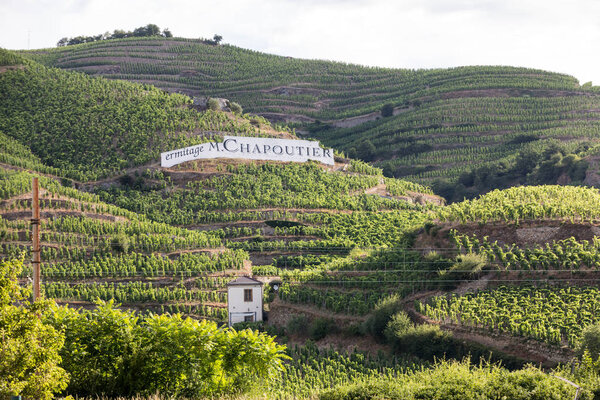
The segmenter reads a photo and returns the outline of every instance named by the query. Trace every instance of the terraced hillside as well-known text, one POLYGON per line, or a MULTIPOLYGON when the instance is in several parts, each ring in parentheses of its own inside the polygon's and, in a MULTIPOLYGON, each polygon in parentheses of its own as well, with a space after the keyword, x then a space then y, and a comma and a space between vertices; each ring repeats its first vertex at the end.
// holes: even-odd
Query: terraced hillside
POLYGON ((131 308, 158 311, 178 311, 219 320, 224 320, 225 283, 238 274, 252 274, 252 259, 257 270, 266 270, 277 255, 338 253, 345 255, 356 245, 374 246, 386 243, 405 246, 411 240, 406 234, 424 217, 418 211, 441 201, 421 185, 382 177, 381 171, 359 161, 341 159, 331 168, 312 163, 298 164, 213 160, 191 162, 168 169, 160 168, 156 157, 161 150, 211 139, 230 133, 294 138, 289 132, 275 131, 265 120, 213 111, 200 112, 188 107, 189 97, 165 94, 152 87, 110 81, 43 67, 3 52, 3 63, 12 66, 0 74, 0 86, 5 94, 0 123, 6 133, 0 132, 3 256, 13 257, 28 249, 27 210, 31 207, 30 182, 33 173, 43 174, 43 225, 45 294, 68 303, 88 305, 96 298, 113 298, 131 308), (361 223, 365 227, 358 236, 356 229, 361 223), (97 192, 94 196, 74 188, 97 192))
MULTIPOLYGON (((465 67, 449 69, 418 70, 371 68, 341 63, 295 59, 264 54, 227 45, 217 46, 206 44, 199 40, 146 38, 105 41, 54 49, 36 50, 25 54, 45 64, 107 77, 152 84, 172 92, 180 92, 196 96, 224 97, 242 104, 246 110, 274 120, 292 122, 295 127, 354 157, 358 157, 382 168, 387 176, 406 177, 411 180, 430 183, 438 178, 454 184, 461 175, 472 171, 473 167, 483 164, 494 170, 511 168, 519 151, 542 152, 552 146, 551 139, 565 144, 564 153, 575 153, 582 157, 591 156, 581 150, 597 144, 600 103, 597 87, 582 85, 573 77, 539 70, 508 67, 465 67)), ((535 184, 541 181, 526 177, 534 171, 535 165, 520 171, 511 171, 501 178, 503 187, 524 183, 535 184)), ((491 189, 466 178, 461 184, 467 188, 447 197, 458 199, 491 189)), ((597 180, 585 176, 585 168, 581 174, 569 174, 567 180, 595 185, 597 180)), ((540 183, 555 183, 560 180, 556 176, 540 183)))
MULTIPOLYGON (((96 298, 116 300, 122 307, 159 313, 180 312, 195 317, 224 321, 225 283, 237 275, 251 275, 264 282, 269 324, 299 342, 307 337, 349 348, 357 344, 373 354, 379 349, 410 360, 369 359, 362 355, 295 349, 282 379, 265 391, 281 399, 292 393, 307 396, 316 391, 376 376, 379 367, 388 379, 398 379, 402 371, 420 369, 422 374, 448 369, 427 369, 419 365, 440 357, 500 360, 517 369, 527 360, 552 366, 575 358, 586 329, 600 322, 600 311, 594 304, 598 298, 600 193, 597 189, 571 186, 535 186, 493 191, 476 199, 446 205, 427 186, 384 176, 381 170, 363 162, 338 156, 333 167, 311 162, 301 164, 218 159, 190 162, 162 169, 156 159, 161 149, 218 138, 226 133, 294 137, 289 131, 277 131, 261 118, 193 109, 184 95, 168 95, 153 87, 47 68, 4 51, 0 55, 0 89, 4 95, 0 115, 0 235, 3 259, 29 252, 30 178, 41 175, 44 292, 61 303, 91 307, 96 298), (308 353, 316 358, 313 364, 305 362, 308 353)), ((27 286, 29 271, 23 272, 21 283, 27 286)))

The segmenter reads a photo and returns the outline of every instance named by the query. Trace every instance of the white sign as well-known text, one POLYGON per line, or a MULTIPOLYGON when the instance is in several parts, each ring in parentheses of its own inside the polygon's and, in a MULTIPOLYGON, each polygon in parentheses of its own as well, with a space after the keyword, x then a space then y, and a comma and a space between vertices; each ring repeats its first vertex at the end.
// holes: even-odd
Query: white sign
POLYGON ((303 162, 314 160, 330 165, 334 165, 333 150, 321 148, 318 141, 264 138, 229 136, 224 136, 223 142, 209 142, 184 148, 161 153, 161 167, 170 167, 188 161, 200 159, 223 158, 303 162))

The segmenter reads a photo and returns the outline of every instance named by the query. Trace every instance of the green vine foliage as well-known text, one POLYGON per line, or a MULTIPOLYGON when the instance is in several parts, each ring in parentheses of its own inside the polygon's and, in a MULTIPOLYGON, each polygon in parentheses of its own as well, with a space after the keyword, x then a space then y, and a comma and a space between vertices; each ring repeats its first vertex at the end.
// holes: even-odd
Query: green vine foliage
POLYGON ((50 306, 50 302, 42 300, 31 303, 25 299, 30 293, 20 288, 16 280, 22 269, 22 260, 0 260, 0 397, 7 397, 13 395, 19 395, 46 400, 51 399, 55 393, 59 392, 66 387, 69 374, 62 368, 60 352, 64 342, 64 335, 52 326, 39 318, 40 314, 47 312, 50 306))

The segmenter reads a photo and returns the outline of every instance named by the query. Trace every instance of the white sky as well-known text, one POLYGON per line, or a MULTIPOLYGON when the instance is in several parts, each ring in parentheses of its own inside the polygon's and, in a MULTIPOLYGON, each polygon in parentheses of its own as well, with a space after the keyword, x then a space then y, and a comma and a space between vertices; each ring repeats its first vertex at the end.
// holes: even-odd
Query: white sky
POLYGON ((60 38, 81 35, 93 35, 116 29, 129 30, 152 23, 171 30, 174 36, 194 38, 203 37, 208 38, 217 33, 224 37, 223 42, 246 48, 293 57, 326 59, 369 65, 405 68, 428 68, 467 65, 511 65, 537 68, 574 75, 583 83, 591 80, 600 85, 600 0, 249 0, 0 0, 0 47, 19 49, 53 47, 60 38))

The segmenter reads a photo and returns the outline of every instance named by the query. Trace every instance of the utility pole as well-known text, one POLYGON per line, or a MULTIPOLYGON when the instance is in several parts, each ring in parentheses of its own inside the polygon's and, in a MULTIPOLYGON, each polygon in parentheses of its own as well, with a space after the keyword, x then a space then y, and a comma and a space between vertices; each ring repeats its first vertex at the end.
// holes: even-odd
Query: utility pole
POLYGON ((40 240, 39 236, 40 232, 40 219, 39 196, 39 185, 38 178, 34 176, 32 184, 32 220, 31 218, 33 247, 32 251, 33 255, 32 266, 33 264, 33 302, 40 298, 41 255, 40 246, 40 240))

